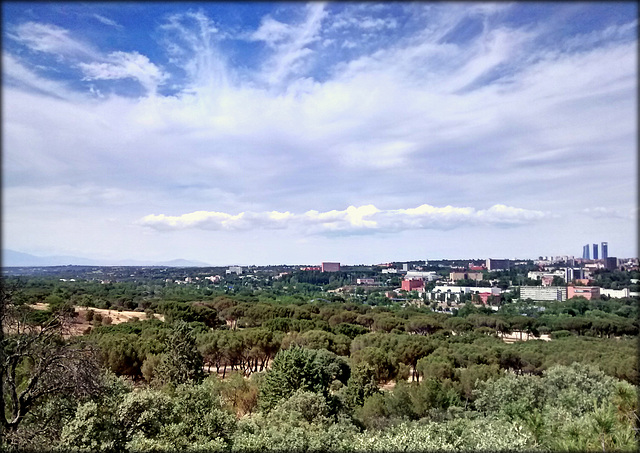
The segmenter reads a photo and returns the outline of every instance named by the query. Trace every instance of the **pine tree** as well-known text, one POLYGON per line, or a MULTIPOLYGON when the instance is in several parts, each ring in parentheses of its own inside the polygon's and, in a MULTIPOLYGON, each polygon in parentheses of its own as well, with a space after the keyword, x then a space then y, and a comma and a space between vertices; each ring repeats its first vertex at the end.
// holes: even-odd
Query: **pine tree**
POLYGON ((183 321, 178 321, 173 325, 172 332, 167 341, 167 346, 161 360, 154 372, 156 381, 162 385, 170 384, 177 385, 189 382, 200 383, 204 378, 203 359, 197 348, 196 341, 189 324, 183 321))

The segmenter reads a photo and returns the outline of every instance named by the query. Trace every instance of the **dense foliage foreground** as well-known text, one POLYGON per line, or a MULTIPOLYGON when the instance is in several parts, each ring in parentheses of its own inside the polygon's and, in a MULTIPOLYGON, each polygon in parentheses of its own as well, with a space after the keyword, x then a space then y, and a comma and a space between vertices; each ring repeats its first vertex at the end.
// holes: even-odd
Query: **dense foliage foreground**
POLYGON ((247 382, 237 374, 224 381, 212 376, 198 383, 193 382, 161 388, 136 388, 113 376, 106 377, 102 394, 77 402, 62 398, 54 398, 38 408, 9 440, 27 445, 51 446, 54 450, 107 451, 140 451, 195 450, 220 451, 311 450, 355 451, 443 450, 476 451, 480 450, 635 451, 637 446, 634 427, 637 392, 632 385, 607 376, 593 367, 578 364, 552 367, 541 376, 519 376, 508 374, 483 382, 474 392, 474 401, 466 410, 454 393, 446 391, 438 381, 429 378, 418 384, 401 384, 391 392, 379 392, 364 379, 361 371, 352 374, 338 391, 330 390, 344 365, 340 358, 325 351, 294 348, 279 353, 270 372, 263 376, 255 375, 247 382), (245 410, 257 387, 261 393, 261 410, 237 418, 236 413, 245 410), (51 424, 42 432, 41 420, 49 420, 51 424))
POLYGON ((3 291, 2 310, 2 443, 7 452, 18 449, 134 452, 141 451, 382 451, 419 450, 470 451, 638 451, 637 338, 633 335, 610 335, 609 324, 622 331, 637 329, 637 320, 623 323, 616 318, 635 313, 636 305, 579 301, 552 306, 539 318, 506 313, 491 314, 470 308, 454 316, 413 309, 379 309, 352 303, 253 303, 224 296, 203 303, 163 302, 165 322, 150 319, 111 326, 92 318, 93 328, 80 336, 68 336, 65 327, 78 315, 69 304, 56 304, 46 313, 31 310, 27 300, 3 291), (541 322, 566 328, 553 330, 552 341, 534 340, 541 322), (506 344, 500 334, 516 327, 528 341, 506 344), (612 306, 619 314, 608 314, 612 306))

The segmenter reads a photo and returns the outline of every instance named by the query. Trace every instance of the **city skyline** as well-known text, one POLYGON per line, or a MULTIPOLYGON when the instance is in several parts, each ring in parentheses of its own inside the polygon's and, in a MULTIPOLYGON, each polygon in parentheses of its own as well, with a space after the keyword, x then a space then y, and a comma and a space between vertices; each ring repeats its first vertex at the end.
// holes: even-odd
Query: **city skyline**
POLYGON ((3 248, 40 256, 71 255, 103 260, 195 260, 213 264, 319 263, 323 261, 358 263, 477 257, 534 259, 540 255, 575 255, 595 238, 606 238, 615 257, 637 257, 637 3, 465 3, 337 3, 156 3, 4 3, 3 7, 3 248))

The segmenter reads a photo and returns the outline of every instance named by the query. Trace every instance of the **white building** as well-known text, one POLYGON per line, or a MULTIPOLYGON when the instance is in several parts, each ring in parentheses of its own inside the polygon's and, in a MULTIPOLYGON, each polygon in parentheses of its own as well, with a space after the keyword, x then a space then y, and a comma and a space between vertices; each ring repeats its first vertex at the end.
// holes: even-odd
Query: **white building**
POLYGON ((601 295, 605 295, 611 298, 623 298, 630 297, 630 292, 628 288, 618 289, 620 290, 608 289, 600 288, 600 293, 601 295))
POLYGON ((430 300, 437 299, 439 295, 444 294, 445 296, 445 300, 459 300, 461 294, 488 294, 492 296, 496 296, 502 293, 501 289, 497 287, 480 287, 458 286, 442 286, 438 285, 430 292, 428 296, 430 300))
POLYGON ((567 288, 563 286, 549 286, 545 287, 531 286, 520 286, 520 300, 530 299, 540 301, 553 300, 562 301, 567 300, 567 288))
POLYGON ((237 275, 241 275, 243 271, 241 266, 231 266, 226 270, 226 274, 228 275, 234 273, 237 275))
POLYGON ((428 281, 434 281, 441 277, 435 272, 433 271, 408 271, 404 279, 415 279, 419 278, 428 281))

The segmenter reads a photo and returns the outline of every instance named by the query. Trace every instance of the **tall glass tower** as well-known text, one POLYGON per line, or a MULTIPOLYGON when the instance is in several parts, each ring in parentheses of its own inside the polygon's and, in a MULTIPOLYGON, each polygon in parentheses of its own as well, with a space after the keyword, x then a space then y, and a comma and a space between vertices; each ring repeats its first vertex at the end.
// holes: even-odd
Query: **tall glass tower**
POLYGON ((608 242, 603 242, 601 243, 602 259, 606 260, 608 257, 608 242))
POLYGON ((590 259, 590 255, 589 244, 583 246, 583 254, 582 258, 585 259, 590 259))
POLYGON ((593 250, 593 259, 596 260, 598 259, 598 244, 592 244, 593 250))

